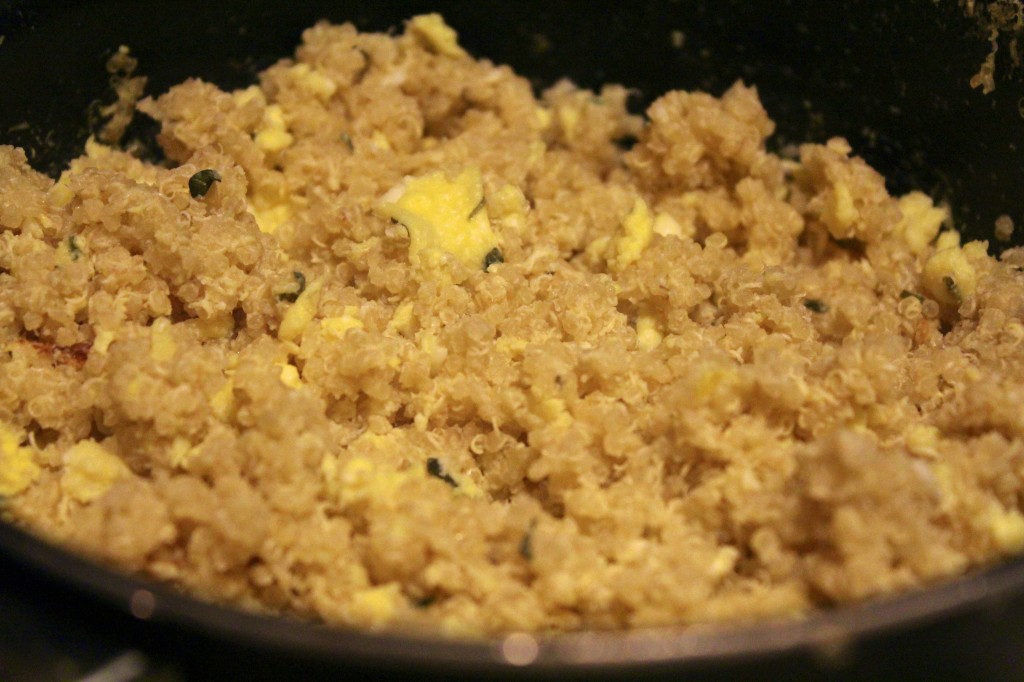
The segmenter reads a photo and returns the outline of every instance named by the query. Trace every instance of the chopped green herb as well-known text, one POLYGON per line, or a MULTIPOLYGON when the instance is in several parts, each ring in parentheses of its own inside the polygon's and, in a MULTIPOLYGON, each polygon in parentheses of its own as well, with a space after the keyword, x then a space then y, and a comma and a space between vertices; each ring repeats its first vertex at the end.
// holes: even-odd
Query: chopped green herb
POLYGON ((277 297, 279 301, 295 302, 304 291, 306 287, 306 279, 303 273, 297 271, 293 271, 293 276, 297 285, 297 290, 295 291, 280 293, 277 297))
POLYGON ((428 474, 440 479, 453 487, 458 487, 458 483, 449 474, 444 471, 440 462, 437 458, 427 458, 426 467, 428 474))
POLYGON ((342 142, 347 146, 350 152, 354 152, 354 144, 351 137, 348 133, 342 133, 341 138, 342 142))
POLYGON ((353 75, 352 84, 357 85, 364 79, 371 66, 371 56, 367 51, 360 47, 354 48, 363 56, 364 64, 359 71, 358 71, 353 75))
POLYGON ((438 599, 436 595, 428 595, 423 597, 419 598, 413 600, 413 605, 417 608, 426 608, 435 603, 438 599))
POLYGON ((803 303, 805 307, 815 313, 826 313, 829 309, 828 305, 822 301, 817 299, 806 299, 803 303))
POLYGON ((192 175, 189 180, 188 184, 190 193, 193 198, 200 198, 206 195, 214 183, 221 180, 221 176, 216 170, 210 169, 204 169, 192 175))
POLYGON ((902 290, 899 295, 900 299, 904 299, 910 297, 916 298, 919 302, 923 302, 925 299, 923 295, 907 290, 902 290))
POLYGON ((484 259, 483 266, 485 273, 489 268, 492 265, 504 263, 504 258, 502 253, 499 248, 496 247, 487 253, 484 259))
POLYGON ((78 244, 75 235, 70 235, 67 240, 69 253, 73 261, 77 261, 81 256, 82 252, 78 244))
POLYGON ((614 140, 615 145, 620 149, 624 151, 628 151, 639 141, 637 137, 633 135, 624 135, 614 140))
POLYGON ((477 204, 472 210, 467 219, 470 220, 476 216, 486 205, 486 199, 482 196, 480 200, 477 204))
POLYGON ((962 295, 956 282, 952 277, 947 275, 942 277, 942 282, 946 289, 955 300, 958 303, 962 303, 962 295))
POLYGON ((532 547, 533 534, 537 523, 536 519, 534 519, 525 533, 519 543, 518 550, 520 556, 529 561, 533 559, 533 545, 532 547))

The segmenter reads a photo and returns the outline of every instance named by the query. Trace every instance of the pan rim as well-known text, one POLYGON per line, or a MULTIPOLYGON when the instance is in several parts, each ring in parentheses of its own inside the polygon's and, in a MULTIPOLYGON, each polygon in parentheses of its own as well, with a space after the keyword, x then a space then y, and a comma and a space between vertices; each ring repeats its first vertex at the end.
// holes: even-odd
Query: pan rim
POLYGON ((1024 554, 932 586, 879 599, 810 613, 803 618, 706 628, 702 626, 575 632, 535 637, 528 633, 511 633, 503 637, 481 640, 460 640, 403 631, 368 632, 252 613, 195 598, 161 583, 113 569, 59 547, 5 521, 0 521, 0 552, 16 562, 138 619, 173 627, 229 643, 252 646, 300 661, 322 664, 357 663, 385 670, 425 664, 433 669, 486 672, 521 671, 540 673, 649 671, 667 667, 680 671, 803 653, 827 665, 832 657, 839 660, 849 648, 867 640, 917 628, 945 619, 992 607, 1024 593, 1024 554), (511 655, 507 647, 510 636, 526 642, 529 656, 511 655), (153 606, 140 613, 131 607, 140 591, 148 592, 147 601, 153 606))

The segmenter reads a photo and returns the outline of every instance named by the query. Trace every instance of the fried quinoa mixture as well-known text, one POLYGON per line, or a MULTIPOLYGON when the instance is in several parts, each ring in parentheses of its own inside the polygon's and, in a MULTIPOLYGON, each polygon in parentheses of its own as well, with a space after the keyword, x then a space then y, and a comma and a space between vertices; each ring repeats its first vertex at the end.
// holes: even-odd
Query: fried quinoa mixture
POLYGON ((626 112, 627 89, 609 85, 596 94, 561 81, 538 97, 510 68, 470 58, 438 15, 424 15, 393 37, 324 23, 307 30, 295 55, 261 73, 259 85, 230 93, 194 79, 138 106, 161 123, 166 165, 153 165, 94 141, 56 182, 30 169, 21 150, 0 146, 0 493, 5 517, 59 544, 207 599, 360 628, 423 627, 452 636, 739 621, 789 616, 925 585, 1024 550, 1024 251, 1010 249, 997 261, 979 241, 961 245, 947 211, 919 192, 896 198, 843 140, 804 145, 792 160, 765 151, 773 126, 754 89, 738 83, 722 95, 668 92, 640 118, 626 112))

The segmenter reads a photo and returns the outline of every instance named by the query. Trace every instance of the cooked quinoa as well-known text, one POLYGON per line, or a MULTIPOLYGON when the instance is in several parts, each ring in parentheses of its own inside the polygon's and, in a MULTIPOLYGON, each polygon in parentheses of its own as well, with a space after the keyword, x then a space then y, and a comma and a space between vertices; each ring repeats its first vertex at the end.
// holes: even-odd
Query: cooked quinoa
POLYGON ((438 15, 414 17, 397 38, 324 22, 306 31, 298 51, 261 74, 258 85, 231 93, 193 79, 138 107, 161 123, 167 164, 153 165, 94 141, 56 182, 30 169, 22 150, 0 146, 0 494, 6 519, 124 571, 166 582, 204 599, 360 628, 422 627, 454 636, 753 620, 795 615, 930 584, 1024 550, 1024 249, 988 256, 985 242, 960 243, 947 210, 920 193, 890 197, 883 179, 839 139, 803 146, 792 160, 765 150, 773 126, 754 89, 739 82, 722 95, 668 92, 639 117, 627 112, 628 90, 611 84, 594 93, 561 81, 537 97, 526 78, 464 52, 438 15))

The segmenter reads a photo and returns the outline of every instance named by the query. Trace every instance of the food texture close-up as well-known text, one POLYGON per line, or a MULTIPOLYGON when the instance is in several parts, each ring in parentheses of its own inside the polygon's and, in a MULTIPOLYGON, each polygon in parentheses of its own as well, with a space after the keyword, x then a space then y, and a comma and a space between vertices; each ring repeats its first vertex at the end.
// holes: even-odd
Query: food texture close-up
POLYGON ((823 52, 829 13, 802 5, 648 3, 605 35, 581 4, 544 9, 426 6, 304 8, 272 46, 259 46, 260 27, 288 9, 210 9, 202 45, 233 35, 208 73, 197 48, 166 72, 146 31, 164 45, 185 7, 160 32, 141 17, 118 18, 89 33, 118 2, 74 9, 16 3, 7 13, 12 68, 53 30, 94 36, 89 84, 68 74, 51 81, 68 99, 43 105, 12 74, 0 139, 0 511, 12 612, 74 641, 77 611, 110 612, 100 648, 43 675, 26 654, 0 643, 12 679, 202 679, 239 674, 227 657, 258 649, 266 676, 307 664, 331 672, 503 675, 682 674, 728 679, 762 672, 799 679, 938 674, 912 667, 961 635, 948 672, 1014 680, 1012 660, 1022 655, 1024 586, 1024 253, 1022 242, 1018 35, 1024 25, 1017 3, 907 3, 888 12, 850 2, 836 54, 823 52), (918 64, 931 37, 915 25, 968 45, 943 70, 918 64), (789 34, 819 46, 814 78, 798 74, 789 34), (872 33, 904 38, 879 56, 859 57, 872 33), (63 590, 71 606, 56 626, 45 619, 63 590), (968 651, 993 631, 1000 638, 985 657, 968 651), (516 35, 485 32, 504 22, 516 35))

